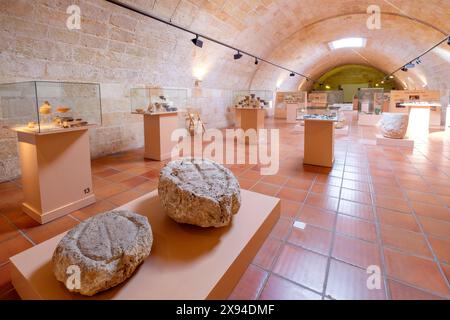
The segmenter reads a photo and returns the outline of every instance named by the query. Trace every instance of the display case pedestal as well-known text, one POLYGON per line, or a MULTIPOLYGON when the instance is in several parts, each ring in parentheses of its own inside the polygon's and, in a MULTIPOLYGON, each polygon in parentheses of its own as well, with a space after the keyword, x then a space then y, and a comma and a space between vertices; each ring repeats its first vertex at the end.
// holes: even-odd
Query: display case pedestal
POLYGON ((312 120, 304 119, 305 126, 304 133, 304 164, 327 167, 332 167, 334 162, 334 127, 335 121, 327 120, 312 120))
POLYGON ((229 226, 220 228, 204 228, 178 223, 169 218, 162 207, 156 190, 118 208, 118 210, 131 210, 148 218, 153 234, 153 245, 150 255, 134 273, 131 277, 120 285, 90 297, 70 292, 53 275, 52 257, 54 250, 65 233, 61 234, 10 258, 12 283, 22 299, 92 299, 143 300, 164 299, 177 300, 226 299, 230 294, 264 242, 280 217, 280 199, 245 190, 241 190, 241 207, 229 226))
POLYGON ((18 135, 20 161, 22 174, 22 185, 24 196, 22 207, 23 211, 39 223, 43 224, 65 215, 95 202, 92 185, 91 165, 88 127, 38 133, 24 130, 15 130, 18 135))
POLYGON ((245 131, 249 129, 255 129, 256 131, 264 128, 265 109, 257 108, 236 108, 236 113, 240 115, 236 116, 240 119, 240 127, 245 131))
POLYGON ((177 141, 171 141, 172 132, 178 128, 178 112, 165 112, 161 113, 144 114, 144 132, 145 146, 144 157, 153 160, 162 161, 171 158, 171 154, 172 148, 176 145, 177 141))
POLYGON ((296 123, 297 119, 297 109, 299 108, 299 104, 295 103, 289 103, 287 104, 286 105, 286 123, 296 123))

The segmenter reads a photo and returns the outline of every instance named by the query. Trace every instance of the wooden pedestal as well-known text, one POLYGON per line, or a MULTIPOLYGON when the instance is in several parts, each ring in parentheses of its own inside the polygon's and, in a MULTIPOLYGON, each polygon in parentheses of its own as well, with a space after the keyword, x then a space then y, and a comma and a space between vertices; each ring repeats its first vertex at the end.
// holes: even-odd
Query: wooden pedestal
POLYGON ((304 164, 328 167, 332 167, 334 160, 334 122, 325 120, 305 120, 304 141, 304 164))
POLYGON ((296 123, 297 119, 297 109, 299 108, 299 104, 295 104, 289 103, 291 104, 286 104, 286 122, 289 123, 296 123))
POLYGON ((267 237, 280 216, 280 199, 248 191, 242 189, 241 194, 242 199, 240 211, 234 216, 230 226, 222 228, 203 228, 176 223, 166 215, 161 205, 156 190, 119 208, 131 210, 148 217, 153 233, 154 239, 151 254, 127 281, 120 285, 91 297, 83 296, 67 291, 63 284, 57 281, 53 273, 51 260, 53 252, 64 234, 59 235, 10 258, 12 283, 22 299, 158 299, 226 299, 229 295, 267 237))
POLYGON ((265 109, 257 108, 236 108, 236 113, 239 114, 240 123, 240 127, 245 131, 249 129, 254 129, 257 131, 264 128, 265 109))
POLYGON ((24 200, 22 210, 39 223, 43 224, 86 206, 95 202, 92 185, 91 165, 88 128, 79 128, 53 132, 37 133, 17 130, 19 145, 19 151, 22 175, 22 183, 24 195, 24 200))
POLYGON ((145 146, 144 157, 149 159, 161 161, 170 158, 172 149, 176 144, 176 141, 171 141, 172 132, 178 128, 178 112, 167 112, 165 113, 144 114, 144 132, 145 146))

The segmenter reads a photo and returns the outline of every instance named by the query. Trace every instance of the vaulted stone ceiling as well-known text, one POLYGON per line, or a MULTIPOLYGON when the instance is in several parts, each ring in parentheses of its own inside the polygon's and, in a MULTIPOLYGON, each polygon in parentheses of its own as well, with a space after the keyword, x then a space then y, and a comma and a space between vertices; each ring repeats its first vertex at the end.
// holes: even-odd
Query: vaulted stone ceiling
MULTIPOLYGON (((450 33, 450 1, 445 0, 258 0, 130 0, 128 2, 173 22, 261 56, 315 78, 334 67, 345 64, 361 64, 373 66, 387 73, 392 71, 432 46, 450 33), (366 48, 353 50, 345 49, 331 51, 326 44, 330 41, 353 36, 362 36, 368 39, 366 48), (370 30, 366 27, 367 9, 370 5, 378 5, 381 9, 381 30, 370 30)), ((407 73, 397 72, 400 82, 407 88, 416 88, 429 87, 448 91, 450 80, 450 47, 445 43, 423 59, 423 64, 407 73)), ((249 85, 254 88, 273 89, 278 86, 283 89, 309 88, 312 84, 301 81, 300 77, 288 78, 287 73, 264 64, 255 69, 250 59, 243 59, 236 63, 241 75, 251 75, 249 85)), ((199 60, 215 66, 206 72, 221 73, 226 77, 230 70, 228 65, 224 71, 219 63, 233 53, 226 49, 221 50, 206 42, 204 47, 213 46, 216 54, 208 58, 208 54, 201 54, 199 60)))

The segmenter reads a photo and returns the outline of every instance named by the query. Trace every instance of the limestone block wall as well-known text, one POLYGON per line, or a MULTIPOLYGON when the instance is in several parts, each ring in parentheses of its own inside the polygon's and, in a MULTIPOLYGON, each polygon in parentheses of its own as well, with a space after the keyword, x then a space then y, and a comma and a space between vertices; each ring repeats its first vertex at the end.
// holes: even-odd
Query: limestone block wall
MULTIPOLYGON (((224 49, 211 46, 200 49, 192 45, 190 35, 129 12, 100 0, 36 0, 1 0, 0 5, 0 83, 36 80, 100 83, 103 126, 90 130, 91 155, 96 157, 143 146, 143 129, 142 116, 130 114, 130 88, 135 87, 151 86, 164 87, 180 87, 188 89, 188 106, 197 108, 208 127, 225 127, 231 124, 232 118, 228 108, 232 103, 232 91, 248 88, 251 70, 244 63, 232 61, 232 51, 227 59, 222 59, 224 49), (69 30, 66 26, 67 15, 66 10, 72 3, 81 7, 81 30, 69 30), (193 88, 196 79, 203 80, 202 89, 193 88)), ((0 127, 0 182, 20 176, 16 134, 4 128, 5 122, 0 127)), ((168 2, 163 1, 160 10, 164 13, 164 7, 168 2)), ((184 124, 184 116, 180 114, 180 126, 184 124)), ((0 110, 0 118, 7 117, 0 110)), ((26 104, 28 110, 34 109, 26 104)))

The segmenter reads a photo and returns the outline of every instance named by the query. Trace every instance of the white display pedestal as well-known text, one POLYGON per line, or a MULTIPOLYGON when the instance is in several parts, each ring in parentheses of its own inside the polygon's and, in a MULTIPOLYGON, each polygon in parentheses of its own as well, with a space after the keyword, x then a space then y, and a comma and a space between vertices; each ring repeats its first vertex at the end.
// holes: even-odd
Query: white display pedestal
POLYGON ((118 210, 131 210, 148 218, 151 225, 154 239, 150 256, 144 261, 130 278, 120 285, 90 297, 68 292, 61 282, 57 281, 53 273, 52 256, 57 245, 65 233, 52 238, 10 258, 12 284, 22 299, 47 299, 57 300, 78 299, 107 300, 111 299, 124 300, 181 300, 224 299, 228 297, 280 217, 280 199, 241 189, 241 206, 238 213, 233 216, 233 221, 228 227, 218 228, 203 228, 177 223, 168 217, 161 205, 156 190, 118 208, 118 210))
POLYGON ((90 151, 88 130, 90 126, 84 126, 40 133, 17 129, 18 140, 24 198, 22 206, 23 211, 39 223, 44 224, 95 202, 92 184, 90 151))
POLYGON ((286 123, 296 123, 297 119, 297 109, 299 109, 299 104, 295 103, 289 103, 287 104, 286 105, 286 123))
POLYGON ((408 105, 410 108, 407 135, 409 137, 412 139, 427 139, 429 134, 430 120, 430 106, 418 106, 408 105))
POLYGON ((359 113, 358 116, 358 125, 363 126, 376 126, 381 119, 382 115, 371 114, 359 113))
POLYGON ((384 137, 381 135, 376 135, 376 144, 378 145, 394 147, 400 147, 413 149, 414 147, 414 140, 410 139, 406 137, 403 139, 392 139, 384 137))

